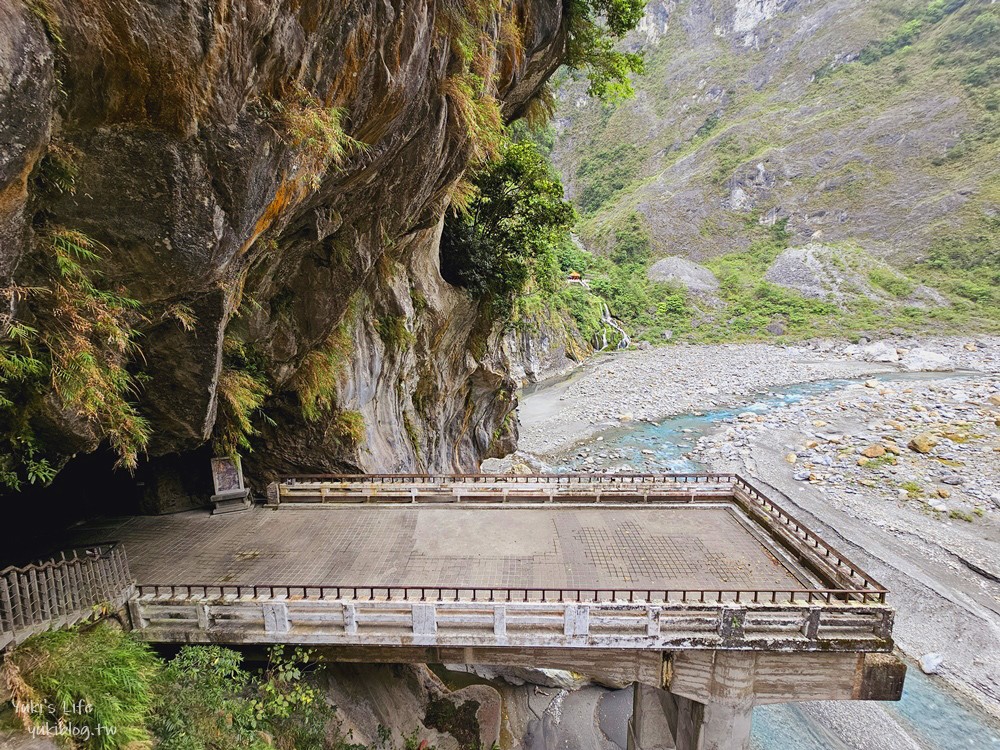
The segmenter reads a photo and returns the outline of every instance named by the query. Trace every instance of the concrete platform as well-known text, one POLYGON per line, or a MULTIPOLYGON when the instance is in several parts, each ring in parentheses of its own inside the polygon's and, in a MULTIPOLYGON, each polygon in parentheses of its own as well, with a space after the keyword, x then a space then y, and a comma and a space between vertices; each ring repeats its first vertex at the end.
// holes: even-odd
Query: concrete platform
POLYGON ((138 517, 90 525, 81 532, 80 542, 111 538, 125 544, 133 574, 139 584, 343 585, 456 586, 532 588, 707 589, 777 590, 819 587, 733 505, 697 505, 585 508, 568 506, 502 507, 410 506, 283 507, 276 511, 257 508, 245 513, 213 517, 206 511, 156 517, 138 517))

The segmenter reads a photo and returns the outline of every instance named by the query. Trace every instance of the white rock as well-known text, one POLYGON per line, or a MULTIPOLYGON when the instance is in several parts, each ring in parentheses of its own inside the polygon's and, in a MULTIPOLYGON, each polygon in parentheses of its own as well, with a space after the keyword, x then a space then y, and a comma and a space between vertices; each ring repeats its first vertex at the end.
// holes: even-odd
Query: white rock
POLYGON ((919 665, 922 671, 926 674, 936 674, 944 661, 944 657, 940 653, 932 652, 922 655, 919 659, 919 665))
POLYGON ((864 347, 863 352, 863 358, 868 361, 873 362, 888 363, 897 362, 899 359, 896 349, 893 345, 887 342, 882 341, 870 344, 864 347))
POLYGON ((916 348, 908 351, 904 356, 901 361, 902 366, 909 371, 949 371, 954 369, 954 364, 950 358, 942 354, 924 349, 916 348))

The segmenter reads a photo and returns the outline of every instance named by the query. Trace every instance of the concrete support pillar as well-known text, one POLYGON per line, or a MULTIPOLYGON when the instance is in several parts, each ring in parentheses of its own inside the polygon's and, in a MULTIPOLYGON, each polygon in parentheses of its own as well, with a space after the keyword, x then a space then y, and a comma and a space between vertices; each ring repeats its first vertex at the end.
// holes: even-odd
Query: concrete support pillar
POLYGON ((646 685, 636 684, 634 690, 633 716, 630 725, 628 750, 749 750, 753 700, 753 655, 743 652, 715 652, 711 671, 708 675, 708 688, 698 700, 646 685))
POLYGON ((900 700, 906 666, 889 654, 839 653, 790 653, 716 650, 712 651, 679 651, 670 656, 661 684, 667 689, 641 684, 635 686, 633 715, 629 729, 629 750, 749 750, 752 710, 755 705, 800 701, 833 700, 900 700))
POLYGON ((664 690, 636 683, 634 690, 633 715, 629 725, 628 750, 749 750, 752 706, 745 701, 733 702, 721 700, 703 703, 672 694, 664 690))
POLYGON ((704 704, 701 743, 690 750, 749 750, 752 710, 754 702, 754 655, 737 652, 716 652, 715 667, 708 699, 704 704))

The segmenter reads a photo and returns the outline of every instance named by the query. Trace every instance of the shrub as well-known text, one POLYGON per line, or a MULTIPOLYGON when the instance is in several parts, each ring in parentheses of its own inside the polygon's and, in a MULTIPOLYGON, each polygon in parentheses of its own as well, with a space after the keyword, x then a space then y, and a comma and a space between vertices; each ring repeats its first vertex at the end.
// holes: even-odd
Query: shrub
POLYGON ((332 166, 339 166, 350 152, 365 150, 365 145, 347 135, 342 126, 343 111, 325 105, 300 84, 295 84, 283 101, 276 100, 272 103, 287 134, 291 146, 296 149, 302 160, 303 173, 300 179, 306 180, 312 189, 317 189, 324 173, 332 166))
MULTIPOLYGON (((244 667, 242 655, 234 650, 218 646, 186 646, 169 662, 157 684, 157 699, 151 727, 161 750, 264 750, 272 746, 282 750, 303 750, 323 747, 327 724, 332 717, 318 689, 305 680, 311 668, 310 652, 298 648, 288 652, 281 646, 270 648, 266 668, 253 673, 244 667)), ((351 747, 338 741, 336 748, 351 747)))
POLYGON ((581 185, 579 204, 584 212, 595 213, 613 197, 629 185, 639 173, 641 162, 638 148, 631 144, 620 144, 613 147, 600 150, 586 157, 582 160, 577 172, 581 185))
POLYGON ((874 268, 869 271, 868 276, 869 281, 875 286, 885 291, 895 297, 904 298, 913 293, 916 285, 909 279, 902 275, 886 269, 880 268, 874 268))
POLYGON ((614 98, 631 95, 633 91, 630 81, 630 74, 643 72, 644 66, 641 54, 620 52, 615 43, 637 26, 645 11, 645 0, 568 0, 568 12, 569 41, 565 64, 572 70, 582 71, 589 79, 588 94, 601 98, 614 98))
POLYGON ((445 95, 449 104, 448 113, 451 120, 456 128, 465 132, 472 147, 471 160, 473 165, 479 165, 496 157, 502 143, 504 132, 504 125, 498 100, 490 91, 482 77, 470 72, 466 72, 447 77, 442 83, 441 93, 445 95))
POLYGON ((146 726, 154 703, 154 687, 160 664, 150 648, 112 626, 100 624, 88 629, 72 629, 47 632, 29 639, 6 658, 3 668, 8 685, 13 689, 15 703, 23 708, 33 704, 42 708, 20 714, 26 729, 37 731, 60 727, 74 733, 76 746, 92 750, 111 750, 150 740, 146 726))
POLYGON ((614 230, 614 239, 609 258, 615 263, 621 266, 632 264, 643 265, 647 263, 650 257, 652 245, 650 236, 641 216, 637 213, 633 212, 620 224, 614 230))
POLYGON ((255 740, 253 707, 244 696, 252 676, 242 667, 242 656, 233 650, 219 646, 184 646, 166 667, 157 685, 156 710, 150 725, 162 750, 222 750, 252 746, 255 740))

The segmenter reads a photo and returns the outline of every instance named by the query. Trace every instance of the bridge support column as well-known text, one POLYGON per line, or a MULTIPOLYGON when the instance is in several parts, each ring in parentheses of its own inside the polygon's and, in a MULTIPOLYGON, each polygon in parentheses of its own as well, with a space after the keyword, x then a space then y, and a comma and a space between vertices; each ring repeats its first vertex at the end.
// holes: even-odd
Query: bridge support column
POLYGON ((906 667, 890 654, 718 651, 676 651, 667 662, 663 683, 664 688, 636 683, 628 750, 748 750, 752 711, 755 705, 801 701, 832 700, 900 700, 906 667))
POLYGON ((697 700, 657 688, 636 683, 634 690, 633 716, 630 725, 628 750, 749 750, 753 695, 753 658, 745 654, 717 652, 718 660, 709 689, 697 700))

